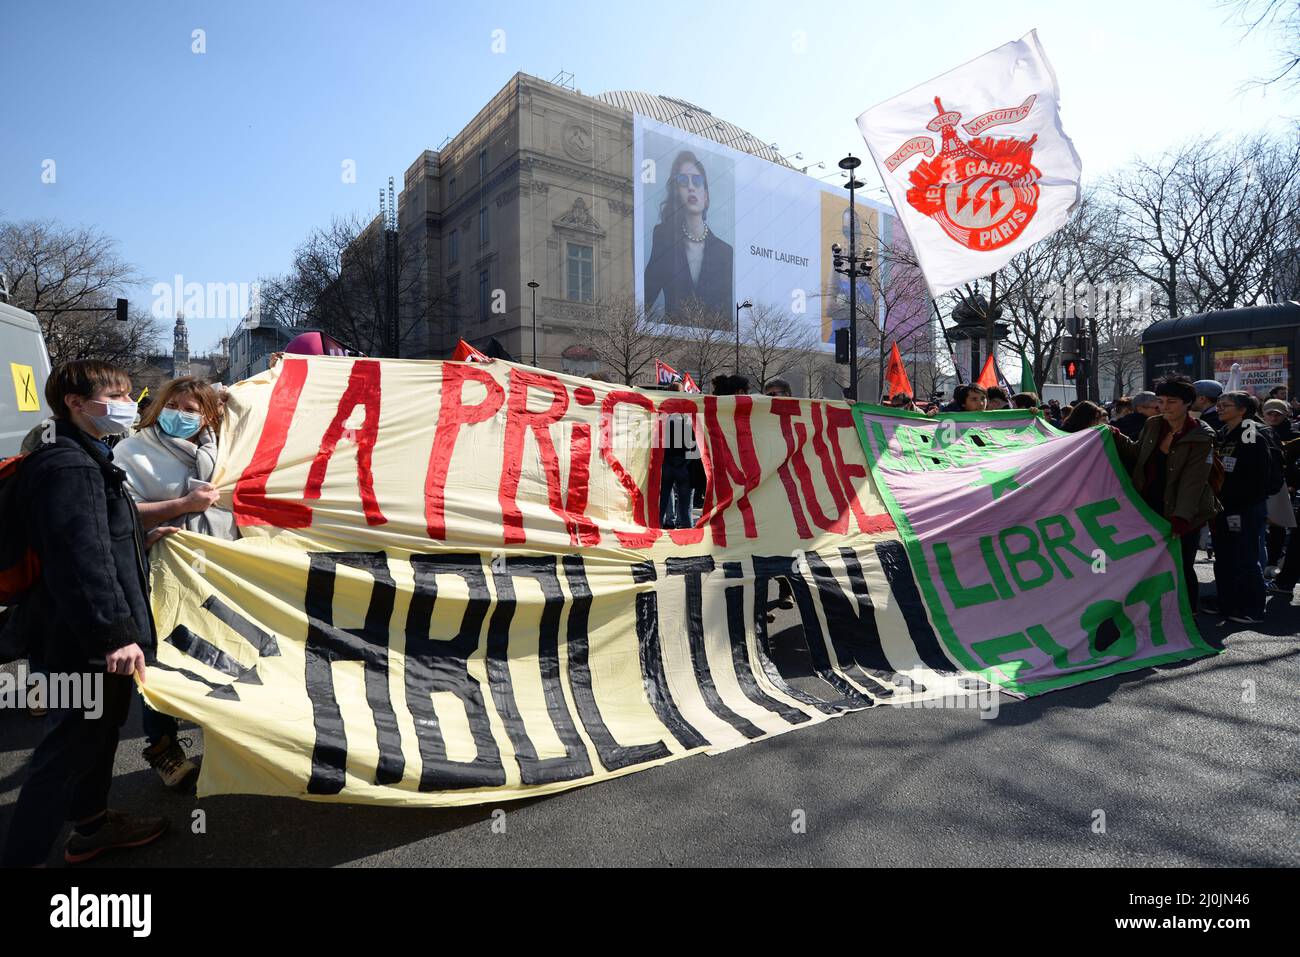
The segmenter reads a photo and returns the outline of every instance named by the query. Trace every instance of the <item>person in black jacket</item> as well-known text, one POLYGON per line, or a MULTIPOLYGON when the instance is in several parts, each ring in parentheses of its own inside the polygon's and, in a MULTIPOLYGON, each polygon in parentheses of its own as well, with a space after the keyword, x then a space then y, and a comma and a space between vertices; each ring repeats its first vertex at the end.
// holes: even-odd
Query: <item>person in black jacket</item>
MULTIPOLYGON (((1289 604, 1294 595, 1294 589, 1300 581, 1300 527, 1291 531, 1277 576, 1265 589, 1268 594, 1284 597, 1289 604)), ((1287 433, 1274 429, 1284 436, 1281 441, 1285 485, 1294 505, 1297 494, 1300 490, 1300 436, 1293 431, 1287 433)), ((1300 519, 1300 508, 1296 516, 1300 519)))
POLYGON ((1223 426, 1217 411, 1217 404, 1223 392, 1223 386, 1216 380, 1198 380, 1192 384, 1197 395, 1191 410, 1216 432, 1223 426))
POLYGON ((1256 398, 1244 392, 1225 392, 1215 406, 1223 424, 1216 438, 1216 447, 1226 475, 1219 496, 1223 510, 1213 524, 1214 570, 1219 614, 1235 622, 1253 624, 1263 620, 1265 593, 1260 554, 1265 521, 1271 435, 1255 417, 1258 407, 1256 398))
POLYGON ((733 307, 733 248, 710 230, 706 219, 710 201, 707 173, 698 158, 691 151, 681 151, 674 160, 666 193, 660 209, 660 222, 654 227, 650 255, 644 273, 644 300, 647 311, 653 310, 662 292, 664 317, 671 323, 692 300, 710 315, 709 327, 730 328, 733 307))
MULTIPOLYGON (((1270 398, 1262 404, 1262 419, 1269 428, 1279 448, 1284 454, 1284 472, 1286 454, 1289 450, 1291 442, 1297 437, 1289 415, 1289 410, 1284 399, 1270 398)), ((1279 566, 1291 529, 1270 524, 1267 530, 1267 566, 1279 566)), ((1285 482, 1288 486, 1293 483, 1285 482)))
POLYGON ((1154 392, 1142 391, 1135 394, 1130 401, 1134 410, 1121 416, 1111 424, 1117 428, 1132 441, 1139 441, 1144 427, 1148 419, 1161 414, 1160 400, 1154 392))
POLYGON ((15 629, 22 643, 37 652, 50 674, 89 674, 103 683, 98 714, 51 700, 48 734, 37 746, 11 819, 2 861, 6 867, 43 864, 66 819, 75 823, 64 850, 64 860, 76 864, 111 848, 143 845, 162 835, 168 822, 162 817, 132 817, 107 807, 120 728, 128 714, 135 675, 145 680, 145 654, 157 644, 149 601, 146 543, 133 502, 123 487, 125 474, 112 463, 112 454, 102 438, 127 431, 137 413, 126 372, 107 362, 84 360, 61 365, 49 376, 44 393, 55 415, 53 437, 23 461, 16 476, 18 501, 24 502, 25 538, 40 560, 40 578, 6 621, 6 634, 15 629))
MULTIPOLYGON (((657 424, 662 451, 660 498, 660 527, 667 529, 685 529, 693 526, 692 510, 693 493, 690 461, 700 456, 695 444, 692 415, 678 412, 657 415, 657 424)), ((672 383, 672 391, 681 392, 681 383, 672 383)))

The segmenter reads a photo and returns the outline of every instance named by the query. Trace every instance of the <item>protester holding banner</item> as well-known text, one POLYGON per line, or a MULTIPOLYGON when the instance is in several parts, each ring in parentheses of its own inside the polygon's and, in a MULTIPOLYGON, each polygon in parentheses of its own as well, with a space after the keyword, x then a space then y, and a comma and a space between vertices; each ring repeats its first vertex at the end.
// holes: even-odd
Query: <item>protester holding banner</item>
POLYGON ((23 461, 17 476, 23 536, 40 560, 40 575, 5 624, 39 653, 49 672, 75 675, 102 671, 101 714, 51 701, 50 729, 33 753, 28 774, 11 817, 2 861, 3 866, 41 865, 67 819, 75 821, 63 855, 71 864, 89 859, 108 849, 148 844, 167 830, 165 817, 131 817, 107 807, 120 729, 129 712, 134 674, 145 680, 145 648, 153 648, 155 637, 144 551, 146 543, 135 508, 124 488, 126 474, 116 465, 103 437, 128 431, 137 414, 126 371, 105 361, 81 360, 58 366, 46 380, 46 399, 54 415, 55 438, 23 461))
POLYGON ((1215 407, 1223 424, 1216 441, 1216 448, 1223 465, 1225 476, 1220 496, 1224 510, 1213 526, 1214 552, 1214 573, 1218 597, 1218 612, 1224 617, 1239 623, 1254 624, 1262 620, 1265 596, 1261 559, 1261 542, 1266 519, 1266 505, 1271 441, 1266 429, 1255 418, 1257 400, 1246 392, 1232 391, 1223 394, 1215 407))
POLYGON ((127 491, 136 502, 145 529, 167 524, 229 540, 238 538, 232 513, 215 505, 219 494, 210 485, 217 458, 217 435, 222 415, 220 398, 214 387, 194 378, 181 378, 167 382, 140 421, 138 431, 119 445, 115 452, 118 463, 127 474, 127 491))
POLYGON ((1104 423, 1104 410, 1094 403, 1085 400, 1076 404, 1067 420, 1061 426, 1062 430, 1068 433, 1075 433, 1104 423))
POLYGON ((943 411, 952 412, 982 412, 986 410, 987 392, 984 387, 977 384, 966 384, 955 387, 953 402, 946 406, 943 411))
MULTIPOLYGON (((657 424, 661 432, 659 439, 662 449, 660 497, 660 526, 667 529, 683 529, 692 527, 692 478, 689 463, 690 458, 698 456, 691 416, 683 413, 671 413, 659 417, 657 424)), ((670 387, 672 391, 681 391, 681 384, 677 382, 670 387)))
MULTIPOLYGON (((141 420, 138 432, 118 445, 114 455, 127 476, 126 490, 137 504, 143 527, 174 526, 228 540, 239 538, 232 512, 215 505, 218 494, 211 484, 218 452, 216 436, 222 413, 221 398, 213 387, 195 378, 179 378, 166 383, 141 420)), ((145 706, 143 721, 147 745, 142 754, 168 788, 184 788, 199 770, 186 755, 179 741, 177 719, 145 706)))
POLYGON ((1198 610, 1199 585, 1194 566, 1200 527, 1213 519, 1219 507, 1209 483, 1213 464, 1214 434, 1206 425, 1189 415, 1189 408, 1197 394, 1187 377, 1170 377, 1155 389, 1161 403, 1162 414, 1148 418, 1137 441, 1131 440, 1116 425, 1110 428, 1122 460, 1130 469, 1134 486, 1149 506, 1168 521, 1180 543, 1184 576, 1192 610, 1198 610))
POLYGON ((1001 410, 1010 408, 1010 404, 1007 393, 999 386, 991 386, 987 389, 986 398, 986 406, 987 410, 1001 410))

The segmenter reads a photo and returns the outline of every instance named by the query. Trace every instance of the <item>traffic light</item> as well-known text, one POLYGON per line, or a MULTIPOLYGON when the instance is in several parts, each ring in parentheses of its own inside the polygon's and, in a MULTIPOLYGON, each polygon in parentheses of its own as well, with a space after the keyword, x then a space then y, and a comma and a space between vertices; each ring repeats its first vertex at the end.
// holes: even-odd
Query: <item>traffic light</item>
POLYGON ((128 300, 124 298, 117 298, 116 303, 116 319, 125 323, 128 319, 127 313, 128 300))
POLYGON ((850 360, 849 351, 849 330, 846 328, 835 329, 835 363, 848 365, 850 360))
POLYGON ((1078 360, 1073 359, 1069 359, 1064 361, 1062 365, 1064 376, 1067 380, 1073 381, 1076 380, 1079 373, 1079 364, 1078 360))

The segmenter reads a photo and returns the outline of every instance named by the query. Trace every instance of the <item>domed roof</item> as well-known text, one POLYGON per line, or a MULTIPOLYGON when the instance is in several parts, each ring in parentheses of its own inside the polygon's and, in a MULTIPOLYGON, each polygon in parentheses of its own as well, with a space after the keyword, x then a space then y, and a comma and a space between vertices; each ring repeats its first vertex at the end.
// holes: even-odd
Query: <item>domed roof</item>
POLYGON ((769 143, 699 106, 677 98, 636 91, 611 91, 597 94, 594 98, 615 107, 663 122, 730 147, 765 159, 788 168, 793 168, 769 143))

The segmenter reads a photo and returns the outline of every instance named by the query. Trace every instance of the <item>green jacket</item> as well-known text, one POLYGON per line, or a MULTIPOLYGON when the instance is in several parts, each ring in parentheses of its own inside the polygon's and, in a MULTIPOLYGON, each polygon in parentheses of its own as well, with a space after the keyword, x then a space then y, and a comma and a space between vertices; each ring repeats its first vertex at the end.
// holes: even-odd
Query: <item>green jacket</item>
MULTIPOLYGON (((1178 516, 1195 528, 1209 521, 1222 509, 1209 485, 1215 434, 1207 424, 1194 420, 1194 427, 1171 444, 1167 462, 1164 495, 1164 517, 1169 521, 1178 516)), ((1112 435, 1121 458, 1130 471, 1135 488, 1141 494, 1146 484, 1146 466, 1161 437, 1162 416, 1152 416, 1145 424, 1136 442, 1112 430, 1112 435)))

